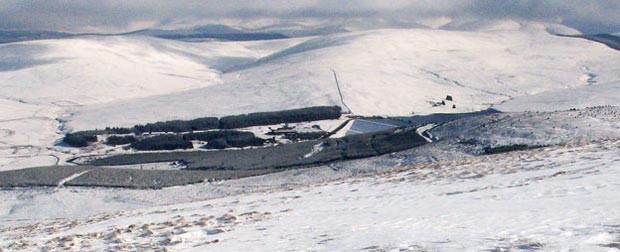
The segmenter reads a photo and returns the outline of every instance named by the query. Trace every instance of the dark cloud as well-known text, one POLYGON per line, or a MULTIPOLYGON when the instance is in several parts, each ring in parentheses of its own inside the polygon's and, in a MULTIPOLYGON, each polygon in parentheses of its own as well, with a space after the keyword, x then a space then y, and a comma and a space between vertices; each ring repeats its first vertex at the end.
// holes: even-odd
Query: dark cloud
POLYGON ((199 20, 229 18, 246 18, 267 17, 280 18, 371 17, 406 17, 411 19, 436 17, 493 19, 502 18, 518 18, 522 19, 560 22, 587 33, 614 32, 620 31, 620 0, 514 0, 510 1, 492 0, 387 0, 380 1, 372 0, 229 0, 182 0, 176 1, 158 0, 3 0, 0 3, 0 29, 60 30, 71 31, 124 31, 156 25, 177 22, 181 20, 199 20))

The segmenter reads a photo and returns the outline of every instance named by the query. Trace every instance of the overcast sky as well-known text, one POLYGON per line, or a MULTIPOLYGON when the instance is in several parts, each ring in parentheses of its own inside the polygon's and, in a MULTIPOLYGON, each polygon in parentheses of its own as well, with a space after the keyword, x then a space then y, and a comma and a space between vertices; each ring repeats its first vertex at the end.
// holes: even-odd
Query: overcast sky
POLYGON ((115 0, 0 0, 0 29, 84 31, 125 31, 187 20, 198 20, 224 18, 284 18, 365 17, 406 17, 411 19, 440 17, 457 18, 482 18, 486 19, 515 18, 530 20, 559 22, 587 33, 620 32, 620 0, 349 0, 269 0, 115 0))

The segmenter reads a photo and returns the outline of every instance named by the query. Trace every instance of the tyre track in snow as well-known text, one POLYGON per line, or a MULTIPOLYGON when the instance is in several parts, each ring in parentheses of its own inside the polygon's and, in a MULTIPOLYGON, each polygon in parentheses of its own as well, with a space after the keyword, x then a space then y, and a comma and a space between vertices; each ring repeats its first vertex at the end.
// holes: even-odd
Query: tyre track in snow
POLYGON ((443 76, 435 72, 427 70, 420 68, 419 70, 423 72, 431 75, 440 81, 446 83, 454 85, 460 87, 477 91, 487 94, 491 95, 500 96, 508 98, 513 98, 512 96, 502 93, 495 92, 483 89, 471 87, 463 84, 460 82, 443 76))
POLYGON ((62 187, 64 187, 65 184, 71 181, 76 179, 81 176, 93 170, 91 169, 83 171, 74 174, 61 180, 56 187, 56 190, 62 187))

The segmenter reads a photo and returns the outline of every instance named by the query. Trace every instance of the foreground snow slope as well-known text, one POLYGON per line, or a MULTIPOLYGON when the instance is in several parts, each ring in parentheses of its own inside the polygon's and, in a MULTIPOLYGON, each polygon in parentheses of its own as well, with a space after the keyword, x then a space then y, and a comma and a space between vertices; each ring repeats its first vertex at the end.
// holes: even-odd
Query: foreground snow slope
POLYGON ((375 30, 318 37, 277 52, 256 62, 224 75, 224 84, 173 94, 89 107, 80 110, 70 119, 69 126, 82 129, 112 125, 129 125, 144 121, 212 115, 216 116, 249 112, 259 110, 276 110, 288 108, 340 103, 331 68, 337 71, 346 101, 354 113, 370 115, 404 115, 412 113, 461 112, 483 109, 511 98, 551 91, 620 80, 620 73, 616 67, 620 62, 620 53, 597 43, 581 39, 554 36, 547 31, 545 25, 511 23, 476 31, 455 31, 420 29, 375 30), (433 107, 430 102, 443 100, 448 95, 453 95, 457 109, 447 106, 433 107))
MULTIPOLYGON (((149 190, 77 189, 65 190, 61 188, 36 189, 30 188, 6 190, 0 190, 0 200, 2 208, 0 219, 16 224, 50 218, 84 217, 93 214, 137 208, 161 204, 170 204, 279 188, 297 187, 366 174, 397 170, 403 168, 440 161, 465 159, 480 155, 485 147, 509 146, 519 144, 531 146, 542 146, 583 145, 594 142, 620 141, 620 107, 601 107, 583 110, 555 112, 491 114, 483 116, 464 118, 437 126, 430 131, 434 142, 412 149, 375 157, 337 162, 327 165, 303 169, 295 169, 265 176, 260 176, 214 183, 204 183, 163 189, 156 191, 149 190)), ((70 180, 74 176, 68 176, 64 180, 70 180)))
MULTIPOLYGON (((89 189, 32 189, 11 200, 9 192, 2 192, 3 202, 18 201, 28 195, 38 195, 39 200, 28 202, 55 211, 61 209, 58 204, 81 209, 87 215, 92 206, 112 210, 106 213, 87 217, 51 220, 31 212, 29 217, 33 225, 15 226, 17 219, 5 219, 5 227, 0 230, 0 246, 11 251, 30 251, 39 248, 51 248, 90 251, 106 250, 212 251, 300 251, 530 251, 534 250, 557 251, 617 251, 620 241, 620 201, 618 197, 620 169, 620 143, 614 141, 594 143, 582 146, 548 148, 537 150, 471 158, 406 168, 392 172, 319 183, 292 184, 302 172, 288 172, 247 179, 242 183, 235 181, 202 185, 200 192, 215 195, 224 191, 255 190, 259 192, 180 204, 162 205, 127 211, 115 212, 124 205, 134 206, 151 201, 160 204, 199 194, 190 187, 172 188, 160 191, 140 191, 89 189), (284 183, 283 190, 273 190, 278 183, 284 183)), ((20 213, 20 208, 4 209, 8 213, 20 213)))

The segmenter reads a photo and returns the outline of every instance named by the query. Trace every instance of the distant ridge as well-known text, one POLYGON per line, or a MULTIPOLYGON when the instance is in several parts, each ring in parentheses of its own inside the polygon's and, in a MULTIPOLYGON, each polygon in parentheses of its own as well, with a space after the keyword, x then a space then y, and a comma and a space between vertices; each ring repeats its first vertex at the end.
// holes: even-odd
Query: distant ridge
POLYGON ((75 34, 62 32, 46 31, 24 31, 0 30, 0 44, 11 43, 25 41, 33 40, 52 39, 67 38, 72 37, 77 35, 75 34))
POLYGON ((620 39, 617 35, 607 34, 597 34, 593 35, 559 35, 557 36, 568 37, 581 38, 604 44, 611 48, 616 50, 620 50, 620 39))
POLYGON ((199 26, 189 29, 170 30, 152 29, 146 29, 120 34, 121 35, 128 35, 135 34, 155 37, 167 39, 180 40, 203 39, 214 39, 232 41, 244 41, 263 40, 284 39, 289 37, 279 33, 265 32, 256 32, 239 29, 223 25, 205 25, 203 26, 199 26))
POLYGON ((223 25, 208 25, 204 26, 200 26, 190 29, 173 30, 145 29, 135 31, 120 33, 73 33, 50 31, 18 31, 8 30, 4 31, 0 30, 0 44, 37 40, 70 38, 80 36, 113 36, 136 35, 141 35, 174 40, 182 40, 209 39, 231 41, 247 41, 264 40, 285 39, 290 37, 280 33, 274 32, 260 32, 248 31, 234 28, 223 25))

